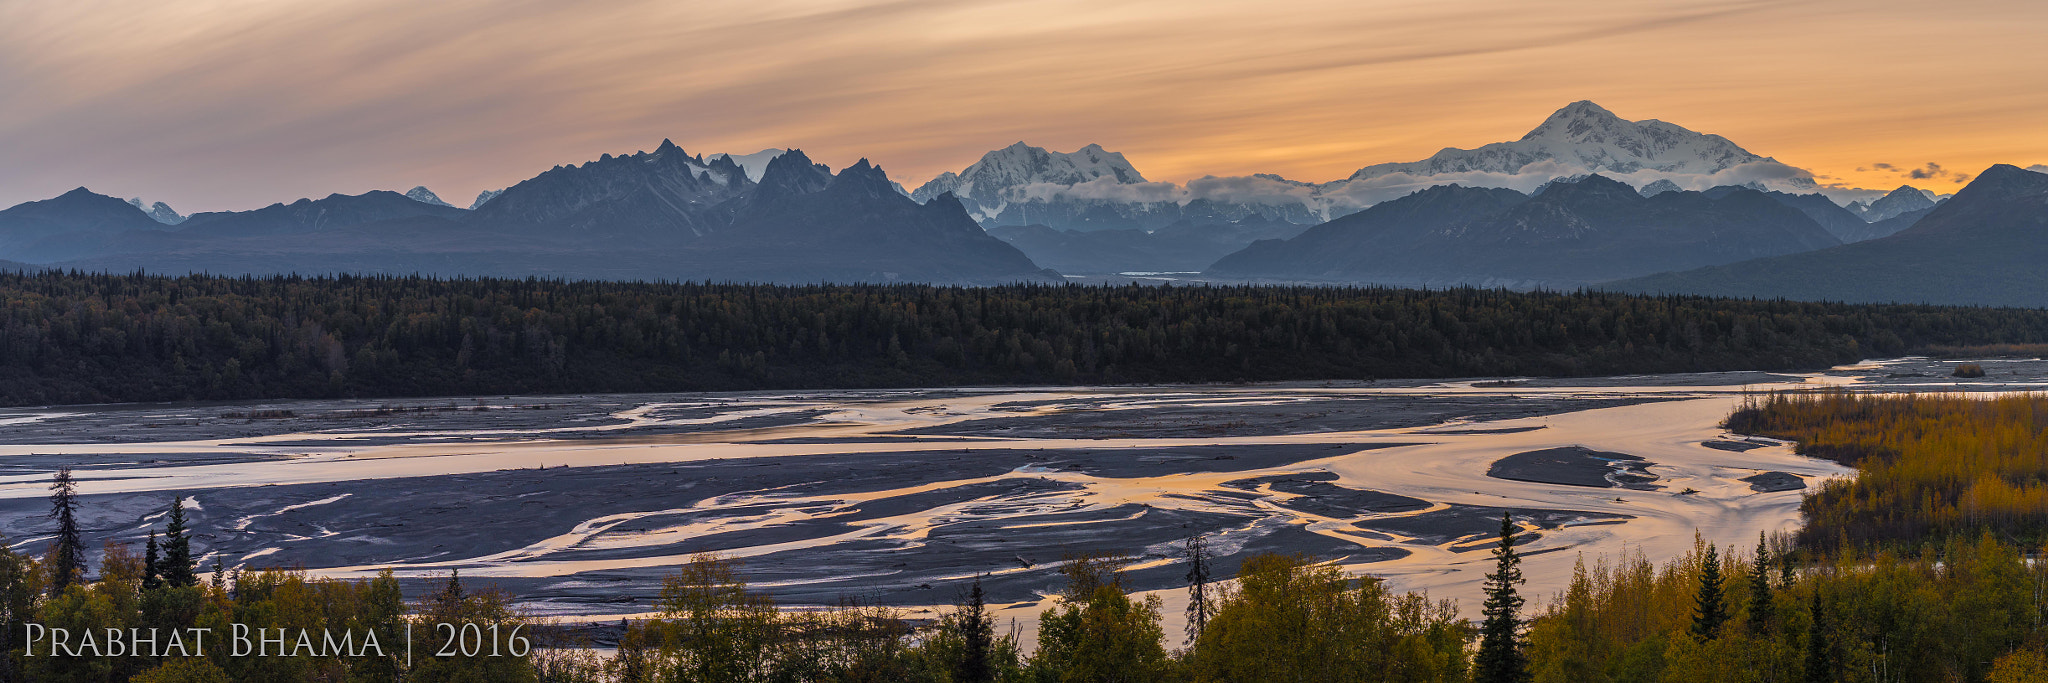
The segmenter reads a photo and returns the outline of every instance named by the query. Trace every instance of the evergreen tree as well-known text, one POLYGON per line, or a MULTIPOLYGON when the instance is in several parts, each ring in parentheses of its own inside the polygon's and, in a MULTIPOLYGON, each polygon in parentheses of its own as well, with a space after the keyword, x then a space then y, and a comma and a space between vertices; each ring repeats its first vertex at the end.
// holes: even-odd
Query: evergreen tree
POLYGON ((1485 589, 1484 620, 1481 627, 1479 648, 1474 660, 1474 683, 1526 683, 1531 680, 1527 657, 1522 646, 1519 630, 1519 611, 1524 601, 1515 587, 1524 582, 1519 568, 1520 558, 1515 551, 1516 529, 1509 515, 1503 512, 1499 547, 1495 549, 1496 569, 1486 577, 1485 589))
POLYGON ((1779 570, 1779 588, 1789 590, 1793 585, 1796 578, 1796 569, 1793 556, 1795 551, 1790 548, 1785 548, 1782 552, 1778 553, 1774 559, 1777 561, 1779 570))
POLYGON ((1827 621, 1819 590, 1814 590, 1812 598, 1811 613, 1812 615, 1808 638, 1808 646, 1804 664, 1804 683, 1831 683, 1835 681, 1831 642, 1829 638, 1830 628, 1827 621))
POLYGON ((1708 544, 1703 554, 1700 572, 1700 582, 1697 594, 1692 635, 1699 640, 1710 640, 1718 637, 1722 626, 1728 618, 1723 593, 1723 583, 1717 551, 1714 545, 1708 544))
POLYGON ((60 467, 54 477, 51 487, 52 516, 57 522, 57 528, 49 554, 50 578, 50 591, 52 595, 60 594, 67 587, 82 577, 85 571, 85 550, 75 516, 77 506, 75 486, 70 467, 60 467))
POLYGON ((198 581, 195 571, 195 563, 191 554, 190 541, 187 531, 182 495, 175 495, 168 513, 169 519, 164 537, 162 560, 158 568, 164 584, 171 587, 187 587, 197 585, 198 581))
POLYGON ((1774 616, 1772 588, 1770 582, 1771 560, 1769 548, 1765 540, 1764 534, 1760 531, 1758 547, 1751 567, 1748 627, 1751 634, 1760 636, 1768 633, 1774 616))
POLYGON ((978 575, 967 593, 956 622, 962 638, 961 657, 956 663, 952 681, 956 683, 993 683, 996 674, 993 659, 994 637, 993 616, 988 613, 981 579, 978 575))
POLYGON ((1203 535, 1197 534, 1188 540, 1187 549, 1191 567, 1185 577, 1189 582, 1190 601, 1186 611, 1187 620, 1186 631, 1188 642, 1192 644, 1199 639, 1208 622, 1211 607, 1206 588, 1211 579, 1210 569, 1203 535))
POLYGON ((144 589, 154 589, 162 587, 163 583, 160 573, 160 566, 161 562, 156 531, 152 529, 149 534, 146 544, 144 567, 143 585, 144 589))
POLYGON ((451 568, 450 579, 437 599, 445 606, 455 606, 460 604, 464 598, 465 592, 459 580, 459 569, 451 568))

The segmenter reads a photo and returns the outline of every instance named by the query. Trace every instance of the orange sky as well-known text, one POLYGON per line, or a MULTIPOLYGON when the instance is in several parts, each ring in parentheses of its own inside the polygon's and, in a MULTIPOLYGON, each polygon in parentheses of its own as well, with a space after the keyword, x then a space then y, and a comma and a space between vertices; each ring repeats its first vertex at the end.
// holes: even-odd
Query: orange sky
POLYGON ((1952 176, 1913 180, 1874 165, 1974 173, 1993 163, 2048 164, 2048 4, 2037 0, 1696 2, 1669 0, 1206 1, 668 0, 153 0, 0 0, 0 207, 85 185, 103 193, 165 201, 184 211, 252 208, 278 200, 426 184, 456 204, 559 164, 652 147, 667 136, 693 153, 797 146, 836 168, 866 155, 909 186, 1017 140, 1066 151, 1093 141, 1124 153, 1152 180, 1271 172, 1302 180, 1334 180, 1365 164, 1420 159, 1441 148, 1514 139, 1566 102, 1588 98, 1629 119, 1658 118, 1727 137, 1749 149, 1849 185, 1890 188, 1904 182, 1952 193, 1952 176))

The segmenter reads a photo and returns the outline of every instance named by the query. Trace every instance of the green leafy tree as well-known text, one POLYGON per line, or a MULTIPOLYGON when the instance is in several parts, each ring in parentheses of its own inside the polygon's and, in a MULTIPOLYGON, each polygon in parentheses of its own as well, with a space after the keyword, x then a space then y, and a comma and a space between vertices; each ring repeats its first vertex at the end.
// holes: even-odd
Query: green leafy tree
POLYGON ((160 665, 140 673, 130 679, 130 683, 231 683, 225 671, 208 659, 202 658, 174 658, 160 665))
POLYGON ((0 660, 0 681, 23 681, 20 660, 10 654, 16 651, 27 634, 27 623, 36 618, 37 602, 43 591, 39 582, 43 574, 34 558, 26 554, 16 553, 0 544, 0 632, 0 660))
POLYGON ((513 630, 523 623, 512 611, 509 596, 495 590, 468 591, 463 586, 456 571, 451 571, 449 580, 442 590, 426 598, 414 609, 413 628, 418 645, 415 652, 433 653, 433 656, 417 656, 403 680, 415 683, 529 683, 538 680, 529 660, 531 652, 520 648, 515 638, 532 636, 522 629, 516 636, 513 630), (438 656, 443 652, 453 652, 454 656, 438 656), (440 624, 450 624, 453 628, 442 628, 440 624))
POLYGON ((1525 683, 1532 680, 1521 637, 1519 613, 1524 601, 1516 588, 1525 582, 1519 567, 1520 558, 1515 549, 1517 529, 1509 514, 1503 512, 1498 546, 1493 552, 1497 567, 1485 577, 1485 599, 1479 647, 1474 660, 1474 683, 1525 683))
POLYGON ((2048 656, 2044 656, 2042 651, 2032 648, 2022 648, 2006 655, 1996 661, 1987 679, 1987 683, 2037 683, 2048 680, 2048 656))
POLYGON ((1195 681, 1256 683, 1266 681, 1369 681, 1387 683, 1462 681, 1466 672, 1469 625, 1448 601, 1432 602, 1422 595, 1391 595, 1379 579, 1346 577, 1338 568, 1298 555, 1260 555, 1248 559, 1241 565, 1234 588, 1223 588, 1212 621, 1182 659, 1195 681))
POLYGON ((1160 601, 1156 596, 1134 601, 1122 587, 1120 573, 1126 561, 1119 557, 1096 555, 1071 559, 1061 568, 1069 579, 1058 606, 1042 613, 1039 628, 1039 650, 1031 663, 1032 673, 1040 679, 1068 683, 1151 683, 1168 677, 1171 664, 1162 644, 1163 632, 1160 623, 1160 601))
MULTIPOLYGON (((118 543, 109 542, 103 549, 99 580, 91 583, 75 582, 60 593, 51 596, 41 604, 35 621, 50 629, 61 628, 72 634, 92 633, 100 636, 112 629, 121 632, 139 626, 140 604, 141 558, 118 543)), ((103 646, 96 653, 81 652, 81 656, 49 656, 46 642, 38 648, 40 656, 23 658, 27 680, 39 683, 77 683, 126 680, 151 662, 146 658, 119 655, 103 646)))
POLYGON ((775 651, 782 628, 781 616, 772 598, 750 590, 740 571, 740 561, 707 554, 694 557, 673 575, 664 579, 657 602, 658 617, 634 624, 621 639, 620 652, 634 651, 637 661, 621 662, 645 679, 697 683, 748 683, 767 680, 776 665, 775 651))

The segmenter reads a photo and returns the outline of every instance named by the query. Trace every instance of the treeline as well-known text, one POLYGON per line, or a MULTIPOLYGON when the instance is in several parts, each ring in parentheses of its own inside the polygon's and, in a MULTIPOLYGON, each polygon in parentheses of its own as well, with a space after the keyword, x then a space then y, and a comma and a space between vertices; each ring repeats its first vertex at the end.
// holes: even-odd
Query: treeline
POLYGON ((335 278, 118 275, 45 272, 0 274, 0 405, 125 401, 880 387, 992 384, 1250 381, 1511 375, 1574 375, 1813 368, 1932 346, 2048 343, 2048 311, 1904 305, 1858 305, 1614 294, 1291 287, 1020 286, 959 288, 906 285, 786 286, 340 276, 335 278))
POLYGON ((2028 561, 2017 548, 1985 535, 1974 541, 1955 539, 1939 546, 1933 558, 1909 559, 1883 554, 1796 563, 1765 542, 1749 555, 1720 551, 1706 544, 1659 567, 1639 554, 1615 563, 1580 564, 1566 592, 1528 626, 1526 639, 1533 683, 1878 683, 1940 681, 2010 683, 2048 681, 2048 565, 2028 561))
POLYGON ((1806 524, 1797 537, 1801 546, 1833 554, 1849 551, 1888 550, 1915 553, 1953 537, 1974 538, 1985 531, 2030 545, 2048 541, 2048 396, 2031 394, 1976 398, 1960 394, 1864 394, 1836 391, 1781 393, 1751 399, 1727 421, 1733 431, 1798 441, 1797 452, 1858 468, 1854 477, 1825 482, 1802 503, 1806 524))
POLYGON ((210 578, 199 573, 179 498, 161 516, 167 522, 161 545, 153 524, 144 555, 110 541, 100 553, 97 578, 88 582, 88 561, 78 535, 76 493, 68 470, 60 470, 52 487, 52 515, 57 527, 42 558, 0 549, 0 681, 48 683, 184 683, 356 681, 536 681, 532 632, 501 593, 467 591, 453 572, 442 589, 409 603, 389 570, 370 581, 312 580, 300 571, 227 569, 216 559, 210 578), (475 633, 440 626, 477 624, 475 633))
POLYGON ((1211 582, 1200 539, 1189 542, 1187 631, 1165 633, 1159 597, 1134 595, 1121 582, 1127 559, 1089 555, 1064 562, 1065 585, 1040 615, 1034 652, 1003 631, 975 581, 935 622, 913 623, 897 610, 848 602, 834 608, 788 610, 748 585, 738 560, 698 555, 663 581, 653 618, 629 623, 611 652, 561 640, 542 641, 502 593, 468 591, 453 573, 442 587, 408 603, 389 572, 367 581, 308 579, 301 571, 227 571, 216 563, 210 580, 196 574, 177 502, 168 510, 165 541, 140 558, 119 544, 106 546, 92 582, 63 541, 70 493, 61 475, 54 498, 59 537, 41 560, 0 548, 1 681, 181 683, 362 681, 588 683, 1458 683, 1887 683, 1897 681, 2022 682, 2048 680, 2048 570, 1987 534, 1972 542, 1953 538, 1928 559, 1879 554, 1832 560, 1761 538, 1749 556, 1705 542, 1661 567, 1641 556, 1577 567, 1567 590, 1525 621, 1518 526, 1504 516, 1480 624, 1471 624, 1448 602, 1389 592, 1381 582, 1299 556, 1263 555, 1246 559, 1233 582, 1211 582), (201 652, 169 649, 170 635, 205 628, 214 640, 201 652), (110 643, 155 628, 147 656, 110 643), (232 634, 251 632, 274 645, 235 648, 232 634), (70 635, 62 652, 49 644, 60 628, 70 635))

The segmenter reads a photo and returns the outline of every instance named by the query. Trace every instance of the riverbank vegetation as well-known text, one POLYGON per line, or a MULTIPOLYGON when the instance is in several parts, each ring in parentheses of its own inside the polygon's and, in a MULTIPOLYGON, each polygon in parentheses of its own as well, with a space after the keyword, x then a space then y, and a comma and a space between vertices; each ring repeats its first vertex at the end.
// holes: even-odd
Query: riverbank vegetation
POLYGON ((518 613, 504 594, 467 587, 456 574, 409 602, 390 573, 357 582, 312 578, 299 571, 213 568, 210 578, 199 573, 179 501, 170 503, 143 554, 109 544, 94 567, 78 560, 72 484, 61 470, 52 489, 53 540, 41 558, 0 549, 0 681, 532 681, 536 683, 1120 683, 1387 682, 1410 683, 1884 683, 1918 681, 2001 683, 2048 680, 2048 567, 2039 561, 2036 494, 2048 400, 2037 396, 1862 395, 1835 391, 1767 396, 1751 401, 1729 419, 1732 430, 1800 439, 1802 450, 1859 466, 1858 476, 1827 484, 1808 498, 1809 528, 1738 549, 1732 539, 1696 539, 1693 551, 1660 564, 1642 556, 1581 559, 1565 590, 1555 596, 1523 595, 1517 521, 1503 517, 1480 624, 1463 619, 1456 604, 1403 593, 1304 556, 1262 555, 1245 558, 1233 582, 1210 583, 1200 540, 1188 543, 1190 625, 1185 633, 1165 633, 1159 597, 1132 592, 1123 582, 1124 558, 1082 555, 1063 563, 1064 585, 1047 598, 1030 651, 998 626, 976 580, 936 619, 913 620, 899 610, 851 602, 827 609, 785 609, 749 583, 738 559, 698 555, 664 581, 652 617, 623 624, 614 649, 600 652, 518 613), (207 627, 216 639, 204 656, 109 654, 112 634, 152 628, 165 632, 207 627), (240 657, 222 643, 237 629, 270 629, 297 657, 240 657), (354 651, 296 643, 301 633, 355 633, 354 651), (68 652, 27 656, 59 628, 74 635, 68 652), (80 633, 110 634, 96 650, 80 650, 80 633), (477 624, 474 639, 439 624, 477 624), (367 654, 364 636, 373 636, 385 649, 367 654), (415 638, 411 658, 395 645, 415 638))
POLYGON ((0 272, 0 405, 248 399, 1092 383, 1207 382, 1481 376, 1634 374, 1697 371, 1810 369, 1935 346, 2048 343, 2048 311, 1907 305, 1858 305, 1618 294, 1312 287, 1016 286, 982 288, 864 285, 789 286, 385 277, 269 278, 0 272))
POLYGON ((1857 468, 1856 477, 1826 482, 1802 503, 1806 524, 1799 532, 1799 546, 1830 554, 1880 550, 1917 554, 1957 537, 1970 540, 1985 532, 2033 548, 2048 540, 2048 396, 2030 394, 1989 397, 1960 394, 1869 394, 1829 391, 1776 393, 1748 401, 1727 423, 1732 431, 1795 441, 1800 454, 1831 460, 1857 468))

